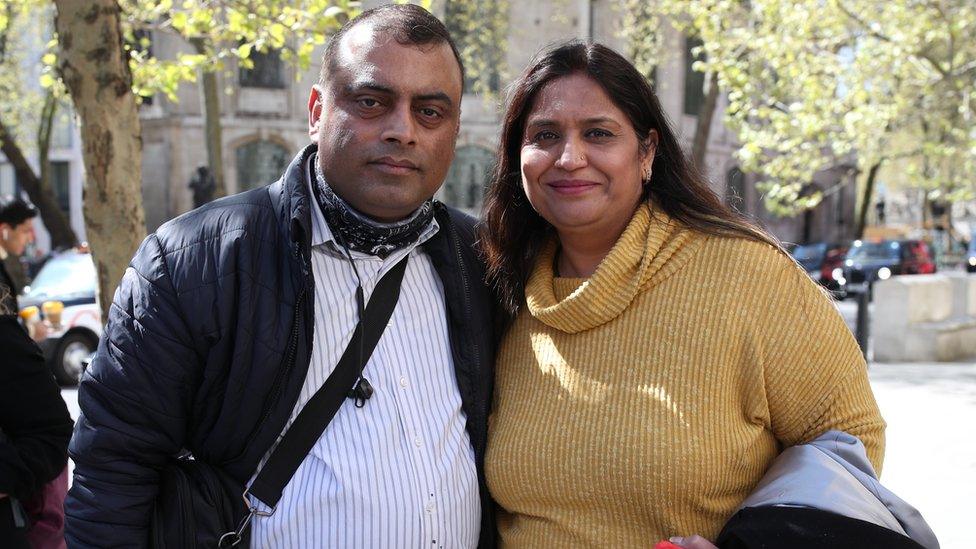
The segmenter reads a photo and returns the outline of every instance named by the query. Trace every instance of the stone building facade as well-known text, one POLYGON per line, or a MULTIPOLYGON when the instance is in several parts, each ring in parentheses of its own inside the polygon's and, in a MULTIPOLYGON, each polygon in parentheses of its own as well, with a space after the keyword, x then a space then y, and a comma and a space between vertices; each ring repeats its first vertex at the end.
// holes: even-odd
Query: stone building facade
MULTIPOLYGON (((318 79, 317 65, 301 73, 272 54, 257 57, 254 70, 242 71, 232 64, 218 75, 220 94, 225 184, 229 194, 274 181, 296 152, 310 142, 307 133, 307 104, 310 88, 318 79)), ((176 103, 158 95, 141 106, 143 149, 142 180, 147 229, 153 232, 161 223, 193 208, 193 194, 188 184, 199 166, 207 166, 202 95, 199 83, 183 83, 176 103)), ((706 154, 706 171, 715 191, 787 242, 849 239, 854 227, 855 186, 837 184, 854 176, 842 168, 819 173, 810 187, 828 191, 824 203, 814 210, 794 218, 776 218, 765 211, 753 177, 740 172, 733 154, 736 148, 735 136, 723 123, 725 100, 721 98, 713 120, 706 154)), ((627 48, 618 34, 621 14, 617 0, 542 0, 524 3, 511 2, 505 64, 500 70, 502 86, 520 72, 538 50, 549 44, 573 38, 596 40, 623 52, 627 48)), ((467 93, 462 101, 462 124, 453 165, 438 198, 477 214, 481 209, 483 188, 494 157, 501 117, 498 101, 467 93)), ((701 97, 701 75, 689 70, 689 50, 694 45, 676 31, 665 37, 671 55, 657 67, 654 82, 663 107, 689 151, 693 139, 701 97)), ((57 146, 51 157, 64 163, 66 207, 80 236, 84 233, 81 211, 82 166, 79 134, 69 119, 62 148, 57 146)), ((192 49, 177 36, 160 32, 150 35, 153 54, 164 59, 192 49)), ((0 157, 0 190, 14 185, 0 157)), ((436 15, 445 16, 444 2, 433 2, 436 15)), ((382 3, 376 0, 365 0, 364 9, 382 3)))

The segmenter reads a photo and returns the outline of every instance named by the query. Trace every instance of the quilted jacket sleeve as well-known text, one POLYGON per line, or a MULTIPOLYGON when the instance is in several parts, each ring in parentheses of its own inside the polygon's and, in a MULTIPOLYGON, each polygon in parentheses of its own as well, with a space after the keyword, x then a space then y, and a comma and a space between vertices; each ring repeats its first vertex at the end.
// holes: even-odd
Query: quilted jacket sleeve
POLYGON ((68 451, 75 462, 74 481, 66 502, 66 535, 69 547, 142 547, 148 544, 147 528, 158 487, 159 472, 167 458, 183 448, 193 383, 201 358, 193 348, 191 336, 179 307, 160 241, 151 234, 143 243, 127 269, 116 291, 106 326, 95 357, 82 382, 79 392, 80 415, 68 451))

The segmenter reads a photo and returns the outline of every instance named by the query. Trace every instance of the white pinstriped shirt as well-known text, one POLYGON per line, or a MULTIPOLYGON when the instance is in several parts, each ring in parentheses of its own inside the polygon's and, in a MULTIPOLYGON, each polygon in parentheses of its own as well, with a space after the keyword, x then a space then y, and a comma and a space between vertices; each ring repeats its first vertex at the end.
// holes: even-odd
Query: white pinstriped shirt
MULTIPOLYGON (((353 252, 367 301, 380 278, 406 254, 410 254, 397 306, 363 373, 376 391, 361 410, 347 399, 283 492, 275 513, 269 517, 254 517, 251 533, 252 548, 422 548, 429 549, 477 547, 481 512, 473 449, 467 433, 450 349, 443 286, 427 254, 417 246, 434 235, 439 228, 434 220, 415 245, 394 253, 385 259, 353 252)), ((315 281, 315 322, 311 361, 305 383, 288 425, 329 376, 351 337, 357 320, 355 297, 356 279, 314 200, 312 200, 312 268, 315 281)))

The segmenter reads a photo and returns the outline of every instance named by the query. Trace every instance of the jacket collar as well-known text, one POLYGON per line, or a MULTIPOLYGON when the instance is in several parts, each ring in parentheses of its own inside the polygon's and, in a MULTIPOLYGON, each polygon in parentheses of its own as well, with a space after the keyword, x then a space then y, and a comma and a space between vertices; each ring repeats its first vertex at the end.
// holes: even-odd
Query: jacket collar
POLYGON ((283 198, 281 206, 288 218, 291 241, 301 244, 304 249, 309 249, 311 240, 311 198, 306 184, 307 176, 306 172, 310 157, 318 150, 316 144, 311 144, 306 147, 291 161, 282 178, 282 194, 283 198))

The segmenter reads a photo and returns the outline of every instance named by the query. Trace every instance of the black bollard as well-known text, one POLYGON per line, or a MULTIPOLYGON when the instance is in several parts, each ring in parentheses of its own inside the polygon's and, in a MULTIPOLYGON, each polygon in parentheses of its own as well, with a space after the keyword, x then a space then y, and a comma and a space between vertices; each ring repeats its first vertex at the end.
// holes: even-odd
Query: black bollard
POLYGON ((870 283, 865 290, 858 294, 858 306, 857 311, 855 336, 858 343, 861 348, 863 355, 866 361, 868 356, 869 328, 869 308, 871 289, 870 283))

